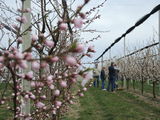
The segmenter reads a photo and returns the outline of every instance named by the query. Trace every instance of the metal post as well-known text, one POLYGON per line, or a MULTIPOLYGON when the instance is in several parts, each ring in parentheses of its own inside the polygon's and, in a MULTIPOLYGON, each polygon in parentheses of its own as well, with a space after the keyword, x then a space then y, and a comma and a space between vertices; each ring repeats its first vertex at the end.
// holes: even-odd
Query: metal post
MULTIPOLYGON (((23 37, 23 42, 22 49, 25 50, 25 49, 30 47, 31 43, 31 39, 30 36, 31 32, 29 31, 27 31, 25 35, 23 37)), ((22 112, 24 115, 28 115, 30 112, 30 102, 28 99, 27 101, 23 99, 22 100, 22 112)), ((24 32, 31 24, 31 14, 30 12, 28 13, 24 13, 25 18, 26 17, 28 21, 27 23, 23 24, 22 29, 24 32)), ((23 80, 22 82, 23 90, 25 91, 29 91, 30 89, 30 82, 26 80, 23 80)), ((25 0, 24 3, 24 9, 29 8, 30 10, 31 6, 31 0, 25 0)), ((30 71, 31 69, 31 64, 28 63, 28 68, 23 71, 23 73, 26 73, 30 71)))
POLYGON ((101 65, 103 69, 103 55, 101 59, 101 65))
POLYGON ((159 37, 159 52, 158 50, 159 54, 158 58, 160 61, 160 11, 158 13, 158 23, 159 29, 158 27, 159 31, 158 33, 159 33, 158 35, 159 37))
POLYGON ((109 54, 109 59, 111 62, 111 56, 112 58, 111 53, 111 49, 110 47, 109 54))
MULTIPOLYGON (((158 36, 159 40, 159 44, 158 57, 158 61, 160 64, 160 9, 158 12, 158 27, 159 25, 158 29, 159 29, 158 34, 159 38, 158 36)), ((160 89, 160 83, 159 85, 159 91, 160 89)))
POLYGON ((124 36, 124 69, 123 82, 123 87, 126 88, 126 80, 125 76, 126 68, 125 66, 126 62, 126 56, 125 58, 126 54, 126 40, 124 36))

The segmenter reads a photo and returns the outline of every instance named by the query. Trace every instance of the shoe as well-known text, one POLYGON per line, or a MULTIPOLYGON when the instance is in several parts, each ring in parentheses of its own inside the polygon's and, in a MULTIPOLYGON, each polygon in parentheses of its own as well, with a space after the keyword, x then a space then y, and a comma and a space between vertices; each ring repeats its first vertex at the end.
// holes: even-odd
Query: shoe
POLYGON ((107 89, 103 89, 101 90, 105 90, 107 89))

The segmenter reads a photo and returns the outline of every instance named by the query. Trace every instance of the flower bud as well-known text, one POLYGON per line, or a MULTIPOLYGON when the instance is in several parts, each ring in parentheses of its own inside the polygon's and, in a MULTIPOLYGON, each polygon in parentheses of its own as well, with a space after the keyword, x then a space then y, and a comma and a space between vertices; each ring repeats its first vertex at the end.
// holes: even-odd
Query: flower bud
POLYGON ((59 26, 59 29, 62 30, 66 30, 68 28, 67 24, 62 22, 59 26))

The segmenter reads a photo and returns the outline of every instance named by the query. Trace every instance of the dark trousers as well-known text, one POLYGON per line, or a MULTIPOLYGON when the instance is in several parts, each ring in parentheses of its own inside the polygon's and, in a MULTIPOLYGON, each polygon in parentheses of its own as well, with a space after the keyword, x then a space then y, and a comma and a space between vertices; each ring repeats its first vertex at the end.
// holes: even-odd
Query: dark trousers
POLYGON ((111 91, 114 91, 115 89, 115 77, 110 77, 108 83, 108 85, 107 90, 110 91, 110 87, 111 87, 111 91))
POLYGON ((93 82, 94 86, 95 87, 99 87, 99 76, 94 76, 94 84, 93 82))
POLYGON ((105 79, 102 79, 102 84, 101 89, 105 89, 105 79))

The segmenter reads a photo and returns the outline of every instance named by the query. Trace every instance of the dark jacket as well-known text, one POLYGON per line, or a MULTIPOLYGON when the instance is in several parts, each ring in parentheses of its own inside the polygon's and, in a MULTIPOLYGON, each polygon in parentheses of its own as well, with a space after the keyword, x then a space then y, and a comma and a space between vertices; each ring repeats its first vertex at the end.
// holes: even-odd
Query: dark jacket
POLYGON ((116 68, 115 70, 114 66, 110 66, 108 69, 109 71, 109 78, 116 77, 116 68))
POLYGON ((102 68, 100 76, 101 78, 101 80, 105 80, 106 77, 105 72, 102 68))

